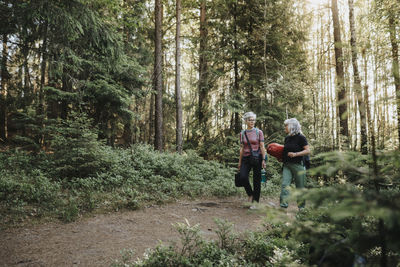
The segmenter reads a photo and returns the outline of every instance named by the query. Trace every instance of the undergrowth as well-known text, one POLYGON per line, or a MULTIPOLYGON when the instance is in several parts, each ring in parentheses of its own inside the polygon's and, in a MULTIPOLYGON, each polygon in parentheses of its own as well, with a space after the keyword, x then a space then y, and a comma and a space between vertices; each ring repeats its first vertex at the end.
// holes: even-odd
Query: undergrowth
POLYGON ((66 222, 74 221, 82 214, 99 210, 137 209, 148 203, 165 203, 184 197, 194 197, 209 196, 224 197, 234 195, 239 192, 233 182, 233 170, 219 163, 204 160, 191 150, 182 155, 174 153, 161 153, 153 150, 150 146, 136 145, 129 149, 114 149, 104 146, 90 155, 90 164, 85 164, 78 151, 65 152, 73 155, 64 156, 78 159, 74 161, 59 160, 59 155, 42 153, 35 155, 22 151, 11 151, 0 154, 0 208, 2 216, 2 224, 18 223, 30 218, 51 217, 57 217, 66 222), (92 169, 87 166, 99 166, 105 164, 104 168, 92 169))

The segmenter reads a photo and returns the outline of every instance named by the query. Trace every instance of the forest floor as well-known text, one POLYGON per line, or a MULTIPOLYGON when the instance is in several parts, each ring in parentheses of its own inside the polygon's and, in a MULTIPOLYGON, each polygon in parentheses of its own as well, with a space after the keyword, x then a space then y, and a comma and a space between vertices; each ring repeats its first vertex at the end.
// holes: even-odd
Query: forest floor
MULTIPOLYGON (((224 199, 211 198, 192 200, 180 200, 176 202, 162 205, 152 205, 136 211, 124 211, 102 214, 96 214, 81 218, 73 223, 64 224, 59 222, 44 223, 0 230, 0 266, 109 266, 116 259, 121 259, 121 251, 125 249, 133 249, 135 258, 141 258, 147 248, 153 248, 161 242, 166 245, 176 241, 179 245, 179 235, 173 224, 180 222, 185 223, 186 218, 191 225, 200 224, 201 234, 203 238, 208 240, 217 238, 215 231, 217 227, 214 221, 215 218, 223 219, 234 224, 233 229, 234 233, 242 233, 248 230, 262 229, 268 209, 278 210, 278 199, 261 199, 260 206, 265 207, 257 211, 249 210, 246 199, 238 197, 232 197, 224 199)), ((285 213, 290 218, 294 218, 297 208, 293 204, 285 213)))

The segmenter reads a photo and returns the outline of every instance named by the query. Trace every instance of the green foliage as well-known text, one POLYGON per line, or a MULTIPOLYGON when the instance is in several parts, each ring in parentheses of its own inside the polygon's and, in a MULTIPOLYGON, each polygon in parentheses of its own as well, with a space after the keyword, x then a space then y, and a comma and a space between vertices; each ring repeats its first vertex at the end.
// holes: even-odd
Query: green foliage
POLYGON ((382 153, 375 163, 369 159, 353 153, 339 153, 325 155, 325 164, 313 171, 319 174, 324 174, 328 177, 336 174, 340 184, 309 190, 306 194, 306 198, 312 202, 312 208, 299 214, 295 227, 296 238, 311 244, 313 249, 310 254, 310 261, 333 264, 351 264, 355 254, 364 256, 368 262, 378 262, 385 258, 389 263, 398 261, 400 257, 398 253, 400 244, 394 237, 400 234, 399 227, 400 211, 400 189, 393 176, 397 176, 398 164, 394 159, 398 158, 399 151, 382 153), (371 168, 376 164, 377 176, 364 164, 369 161, 371 168), (382 252, 375 254, 376 248, 380 248, 382 252), (385 248, 384 255, 381 247, 385 248))
POLYGON ((209 138, 207 145, 201 146, 197 149, 201 155, 207 155, 207 159, 217 160, 222 163, 228 164, 232 167, 236 167, 237 165, 239 153, 239 136, 229 136, 219 135, 214 138, 209 138))
MULTIPOLYGON (((326 187, 317 187, 301 192, 307 199, 307 208, 299 211, 293 221, 286 216, 278 215, 279 211, 269 212, 268 222, 264 231, 250 232, 240 238, 231 232, 231 223, 216 220, 218 241, 204 242, 199 234, 199 228, 188 223, 179 225, 183 250, 160 246, 146 255, 142 261, 128 261, 126 265, 151 266, 153 262, 164 263, 169 262, 178 263, 184 266, 308 266, 312 265, 335 266, 352 266, 358 257, 364 258, 369 266, 381 265, 383 256, 389 266, 396 266, 400 259, 399 249, 400 243, 395 237, 399 236, 400 200, 400 190, 396 179, 399 172, 398 151, 380 153, 375 163, 378 168, 376 177, 370 168, 374 166, 374 161, 368 157, 351 152, 323 154, 316 157, 319 166, 312 171, 314 179, 324 175, 330 180, 326 187)), ((276 183, 279 179, 277 175, 270 183, 276 183)))
POLYGON ((71 197, 67 200, 66 200, 63 208, 60 214, 60 219, 65 222, 68 223, 74 221, 78 218, 79 214, 79 210, 76 199, 72 197, 71 197))
POLYGON ((58 178, 63 180, 77 178, 85 178, 96 175, 98 173, 103 173, 110 169, 116 161, 112 156, 112 149, 99 142, 97 134, 91 129, 91 122, 85 114, 72 113, 72 118, 60 122, 52 126, 52 138, 48 141, 50 144, 50 148, 53 152, 50 157, 51 161, 54 165, 45 167, 50 170, 50 175, 55 178, 58 178))
POLYGON ((38 170, 34 170, 30 173, 25 173, 24 171, 18 172, 8 171, 3 169, 0 173, 0 188, 2 189, 0 192, 0 199, 3 204, 10 207, 16 206, 27 203, 34 204, 43 208, 52 209, 57 203, 57 193, 60 189, 60 183, 51 181, 38 170))
POLYGON ((87 1, 73 0, 49 1, 26 1, 0 2, 0 7, 12 15, 5 21, 8 37, 16 42, 16 49, 9 50, 10 61, 6 62, 10 67, 10 78, 8 101, 10 139, 28 149, 37 149, 44 146, 43 140, 48 122, 46 118, 65 118, 73 112, 84 111, 98 128, 100 136, 108 139, 109 143, 116 137, 118 123, 129 124, 134 116, 129 106, 133 95, 144 95, 141 89, 146 82, 144 75, 146 66, 152 62, 142 57, 148 56, 148 48, 143 45, 143 26, 139 23, 143 19, 144 3, 139 1, 132 2, 132 10, 121 6, 119 1, 87 1), (32 58, 41 58, 47 70, 42 70, 42 65, 36 63, 32 58), (35 46, 38 42, 42 44, 39 49, 35 46), (136 41, 126 40, 125 35, 136 41), (130 15, 129 21, 124 19, 130 15))
POLYGON ((369 181, 362 180, 366 178, 369 179, 368 175, 370 171, 368 164, 370 164, 371 160, 370 156, 360 154, 359 152, 343 152, 336 151, 332 152, 322 153, 312 157, 312 161, 313 167, 309 172, 311 176, 319 177, 323 181, 329 183, 337 182, 340 178, 343 182, 343 179, 349 182, 360 183, 364 183, 369 181))
POLYGON ((143 259, 139 259, 135 261, 132 257, 123 256, 122 261, 116 260, 113 266, 283 266, 303 266, 304 256, 307 247, 293 239, 288 239, 278 234, 280 231, 285 232, 283 225, 275 226, 275 229, 269 232, 264 231, 251 233, 240 238, 231 232, 232 225, 228 222, 220 220, 216 221, 218 240, 214 241, 205 241, 199 234, 199 225, 191 226, 188 221, 176 225, 177 230, 180 234, 182 243, 177 246, 164 246, 161 244, 154 249, 146 252, 143 259))
POLYGON ((284 226, 272 226, 276 228, 270 231, 254 232, 250 233, 244 244, 244 256, 247 261, 255 263, 259 265, 276 266, 286 266, 290 265, 297 266, 304 260, 306 250, 304 245, 294 239, 288 237, 284 226))
POLYGON ((225 168, 222 164, 212 161, 208 162, 201 158, 193 151, 189 151, 185 154, 180 156, 175 153, 161 153, 155 152, 150 146, 137 146, 132 147, 131 152, 132 168, 138 171, 143 179, 138 183, 144 183, 147 181, 153 181, 157 187, 157 191, 162 193, 169 194, 173 197, 177 197, 181 194, 193 197, 211 194, 209 195, 225 196, 234 194, 238 191, 233 185, 233 170, 225 168), (222 178, 224 179, 216 179, 218 177, 222 178))
POLYGON ((219 163, 205 160, 192 151, 182 155, 174 153, 159 153, 149 146, 139 145, 133 146, 129 149, 112 148, 97 140, 98 137, 91 126, 91 122, 86 116, 74 113, 74 117, 54 123, 50 127, 54 127, 53 134, 48 141, 49 151, 45 153, 31 153, 21 150, 9 151, 0 154, 0 174, 0 208, 4 215, 2 223, 11 222, 16 222, 27 215, 37 217, 46 216, 57 217, 66 222, 73 221, 83 213, 101 209, 111 210, 128 209, 138 209, 145 203, 165 203, 181 197, 217 196, 222 197, 236 194, 240 191, 233 185, 233 170, 225 167, 219 163))
POLYGON ((233 228, 233 224, 227 221, 220 219, 214 219, 215 223, 217 226, 216 234, 217 234, 219 242, 219 246, 220 248, 228 250, 233 248, 235 244, 236 239, 234 235, 232 233, 233 228))
POLYGON ((191 257, 198 253, 197 249, 201 246, 202 240, 200 234, 200 225, 197 224, 193 226, 192 227, 186 218, 186 224, 184 223, 178 223, 174 226, 180 235, 182 248, 180 253, 181 255, 191 257))

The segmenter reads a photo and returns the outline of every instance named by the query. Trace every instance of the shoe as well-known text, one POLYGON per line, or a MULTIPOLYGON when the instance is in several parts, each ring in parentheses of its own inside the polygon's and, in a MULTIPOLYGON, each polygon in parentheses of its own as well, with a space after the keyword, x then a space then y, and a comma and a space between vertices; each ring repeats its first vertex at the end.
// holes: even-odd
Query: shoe
POLYGON ((251 210, 255 210, 259 208, 255 205, 253 205, 248 208, 251 210))

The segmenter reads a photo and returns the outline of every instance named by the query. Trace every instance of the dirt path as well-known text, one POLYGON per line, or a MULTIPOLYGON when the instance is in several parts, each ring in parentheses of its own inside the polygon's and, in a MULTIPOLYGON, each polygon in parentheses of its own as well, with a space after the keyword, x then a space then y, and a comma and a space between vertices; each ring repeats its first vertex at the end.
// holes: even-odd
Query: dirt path
POLYGON ((129 211, 98 215, 89 218, 85 218, 69 224, 51 223, 15 229, 0 231, 0 266, 109 266, 113 259, 120 259, 120 251, 124 249, 134 249, 135 257, 141 257, 146 248, 155 247, 160 241, 166 244, 171 241, 177 241, 179 236, 172 224, 178 222, 185 222, 185 217, 192 225, 199 223, 201 227, 201 233, 206 238, 216 238, 215 232, 216 226, 213 218, 220 218, 234 223, 234 232, 242 232, 249 230, 254 230, 261 226, 263 221, 263 214, 251 211, 243 205, 245 199, 236 198, 219 199, 213 198, 190 201, 186 200, 181 200, 176 203, 159 206, 154 206, 136 211, 129 211))

